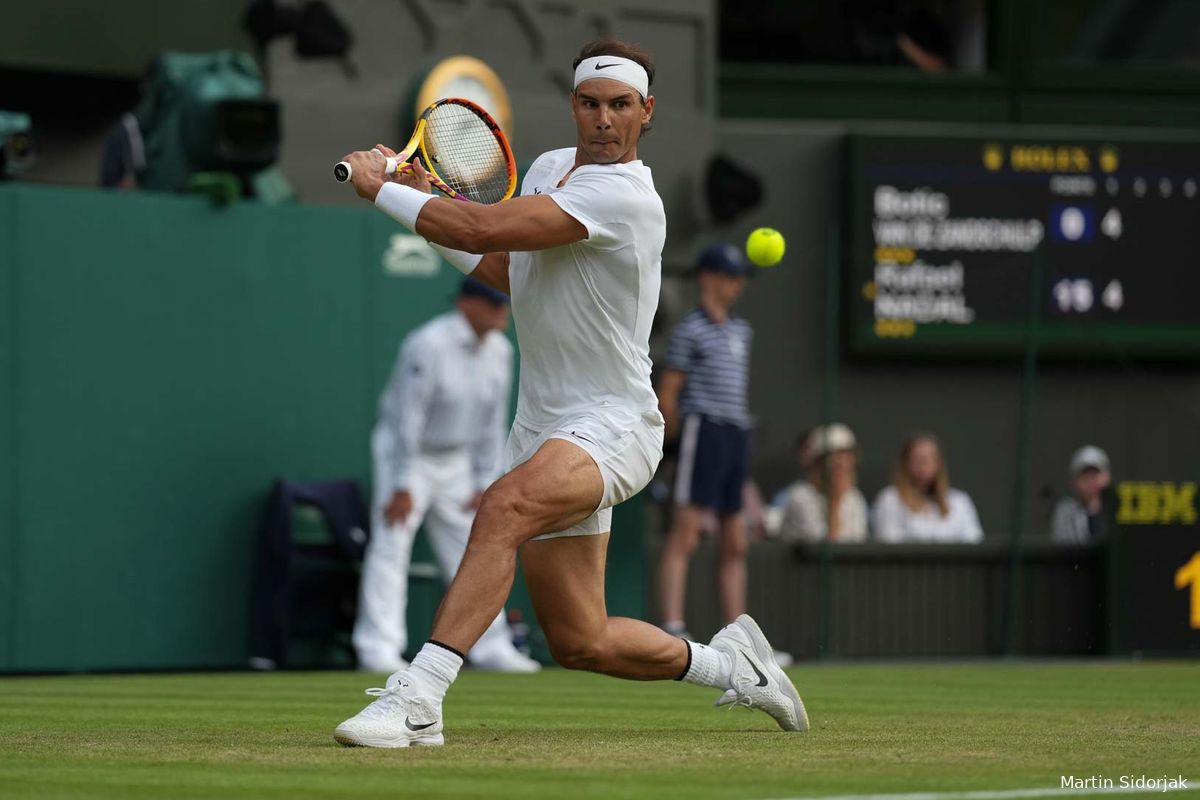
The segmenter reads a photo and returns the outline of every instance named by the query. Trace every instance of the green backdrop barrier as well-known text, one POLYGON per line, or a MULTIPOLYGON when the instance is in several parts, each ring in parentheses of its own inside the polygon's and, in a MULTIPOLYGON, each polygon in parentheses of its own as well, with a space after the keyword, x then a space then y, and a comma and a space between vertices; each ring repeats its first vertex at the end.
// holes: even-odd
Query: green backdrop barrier
MULTIPOLYGON (((179 196, 8 186, 0 195, 0 437, 0 671, 238 667, 247 662, 251 566, 270 484, 275 477, 309 480, 347 476, 369 485, 368 439, 378 397, 402 335, 449 305, 459 275, 399 235, 396 224, 367 208, 212 206, 203 200, 179 196)), ((622 514, 611 552, 610 604, 614 613, 642 615, 641 514, 633 507, 622 514)), ((522 586, 513 599, 531 620, 522 586)), ((429 623, 414 618, 414 635, 429 623)))

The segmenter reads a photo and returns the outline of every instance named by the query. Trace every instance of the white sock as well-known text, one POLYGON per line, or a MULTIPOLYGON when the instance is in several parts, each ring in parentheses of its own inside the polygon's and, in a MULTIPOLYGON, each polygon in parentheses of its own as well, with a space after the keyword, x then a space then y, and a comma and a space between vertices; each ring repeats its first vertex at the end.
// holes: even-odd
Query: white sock
POLYGON ((726 690, 732 687, 733 659, 726 653, 703 644, 687 641, 691 655, 691 664, 681 680, 691 683, 726 690))
POLYGON ((421 680, 422 688, 428 689, 430 694, 440 701, 456 678, 464 660, 460 655, 448 648, 428 641, 418 653, 409 666, 408 672, 421 680))

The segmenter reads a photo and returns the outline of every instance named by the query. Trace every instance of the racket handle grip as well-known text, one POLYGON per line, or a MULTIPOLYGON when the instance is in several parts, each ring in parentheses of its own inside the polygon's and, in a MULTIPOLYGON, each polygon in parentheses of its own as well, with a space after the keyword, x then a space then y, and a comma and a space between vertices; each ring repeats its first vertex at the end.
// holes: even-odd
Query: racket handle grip
MULTIPOLYGON (((336 164, 334 168, 334 177, 339 183, 344 183, 350 180, 352 176, 352 167, 348 162, 342 161, 336 164)), ((385 157, 385 165, 384 174, 390 174, 397 171, 398 159, 394 157, 385 157)), ((372 152, 381 152, 373 148, 372 152)))

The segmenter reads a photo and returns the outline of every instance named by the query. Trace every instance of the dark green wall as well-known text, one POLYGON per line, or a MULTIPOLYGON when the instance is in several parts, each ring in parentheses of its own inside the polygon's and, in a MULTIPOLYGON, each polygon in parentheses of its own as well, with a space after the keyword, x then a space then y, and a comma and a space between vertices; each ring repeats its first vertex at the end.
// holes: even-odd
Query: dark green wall
MULTIPOLYGON (((1077 30, 1059 24, 1076 15, 1062 3, 1039 0, 989 0, 987 16, 987 68, 986 72, 953 71, 926 74, 913 69, 851 65, 742 63, 720 62, 718 70, 718 108, 722 118, 851 121, 864 120, 1106 125, 1144 127, 1200 127, 1200 76, 1185 63, 1068 59, 1077 30)), ((1146 11, 1152 18, 1163 11, 1153 6, 1146 11)))
POLYGON ((0 388, 0 665, 11 664, 15 648, 14 632, 17 618, 17 595, 16 576, 19 553, 16 531, 19 511, 16 492, 17 434, 17 420, 14 407, 14 396, 16 371, 15 344, 18 301, 15 289, 15 256, 18 228, 16 197, 12 194, 0 192, 0 229, 5 230, 5 238, 0 239, 0 315, 0 388))
POLYGON ((97 3, 84 0, 44 0, 34 3, 5 3, 0 33, 0 67, 127 76, 139 76, 151 58, 166 50, 187 50, 248 49, 251 41, 241 27, 241 15, 248 4, 242 0, 125 0, 111 3, 97 3))
MULTIPOLYGON (((3 234, 13 283, 15 366, 7 383, 17 437, 6 467, 16 471, 14 517, 4 537, 17 556, 8 563, 13 621, 7 669, 216 666, 242 662, 245 647, 250 555, 262 519, 264 491, 274 477, 362 476, 377 323, 369 297, 392 290, 374 270, 385 225, 366 214, 305 207, 276 212, 248 205, 216 210, 200 201, 167 196, 8 188, 1 196, 10 209, 3 234)), ((433 302, 442 281, 413 282, 414 303, 405 306, 408 324, 416 322, 420 301, 433 302)))
MULTIPOLYGON (((381 258, 398 226, 369 208, 210 206, 203 200, 167 195, 5 187, 0 195, 0 441, 0 670, 26 670, 224 667, 246 663, 251 564, 269 485, 278 476, 301 480, 348 476, 367 483, 369 435, 377 397, 404 333, 449 306, 459 275, 445 265, 435 277, 394 277, 383 272, 381 258)), ((631 525, 613 548, 628 547, 634 561, 613 552, 635 594, 613 604, 626 613, 641 613, 640 527, 631 525)))

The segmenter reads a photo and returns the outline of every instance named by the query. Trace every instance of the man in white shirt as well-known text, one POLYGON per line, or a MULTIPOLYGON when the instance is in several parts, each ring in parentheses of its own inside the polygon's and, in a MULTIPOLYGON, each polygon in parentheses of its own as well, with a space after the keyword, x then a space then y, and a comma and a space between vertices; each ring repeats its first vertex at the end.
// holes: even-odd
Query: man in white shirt
POLYGON ((462 658, 501 608, 513 581, 518 550, 530 596, 554 658, 565 667, 639 680, 683 680, 720 689, 728 701, 763 709, 787 731, 809 727, 798 693, 771 657, 771 646, 752 619, 744 615, 716 635, 709 646, 685 642, 646 622, 606 615, 604 571, 612 508, 647 485, 661 457, 663 421, 650 380, 649 333, 659 293, 666 218, 649 169, 637 157, 638 142, 651 121, 655 102, 648 89, 655 70, 648 54, 636 46, 608 38, 585 46, 577 59, 570 103, 577 134, 576 147, 544 153, 528 170, 520 197, 490 206, 431 198, 424 168, 389 178, 382 174, 387 147, 348 155, 356 192, 426 239, 460 270, 512 295, 521 361, 517 414, 506 449, 511 470, 485 492, 462 564, 436 616, 432 636, 407 669, 392 675, 385 688, 368 691, 378 699, 336 729, 333 737, 344 745, 395 747, 443 743, 442 700, 462 664, 462 658))
MULTIPOLYGON (((437 317, 409 334, 401 345, 393 372, 379 402, 379 418, 371 439, 374 468, 372 532, 363 567, 358 613, 353 638, 361 669, 392 673, 402 668, 407 639, 406 611, 409 566, 415 535, 423 524, 443 576, 452 580, 465 551, 473 515, 485 490, 499 475, 513 369, 513 348, 503 333, 508 323, 508 296, 486 285, 467 277, 462 282, 454 311, 437 317)), ((539 664, 515 650, 505 617, 501 611, 469 654, 473 666, 512 672, 537 672, 539 664)))

